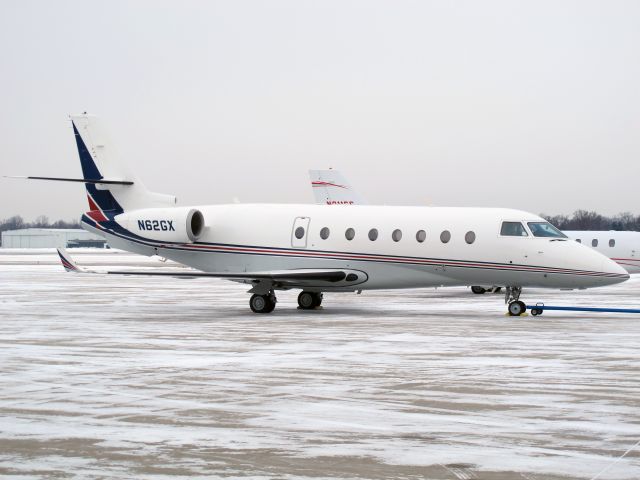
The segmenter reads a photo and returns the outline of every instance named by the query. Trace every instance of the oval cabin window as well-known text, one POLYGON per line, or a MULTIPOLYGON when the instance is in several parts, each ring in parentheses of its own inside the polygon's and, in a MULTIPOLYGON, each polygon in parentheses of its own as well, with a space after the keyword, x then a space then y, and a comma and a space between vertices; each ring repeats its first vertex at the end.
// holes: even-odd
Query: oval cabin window
POLYGON ((320 231, 320 235, 321 239, 325 240, 329 237, 330 233, 330 231, 328 227, 323 227, 320 231))
POLYGON ((593 239, 592 242, 592 247, 597 247, 598 245, 598 241, 597 239, 593 239))
POLYGON ((426 232, 423 230, 419 230, 416 234, 416 239, 419 243, 423 243, 426 239, 426 232))
POLYGON ((615 248, 615 243, 616 243, 615 239, 610 239, 609 242, 609 247, 613 248, 614 246, 615 248))
POLYGON ((442 243, 447 243, 450 241, 451 237, 451 233, 447 230, 446 230, 442 232, 440 236, 440 239, 442 243))
POLYGON ((392 232, 392 237, 393 241, 398 242, 400 241, 402 237, 402 233, 401 230, 397 229, 392 232))
POLYGON ((304 228, 300 226, 301 227, 297 227, 294 234, 297 239, 301 239, 303 238, 305 234, 305 230, 304 228))
POLYGON ((378 238, 378 230, 374 228, 368 232, 368 236, 369 240, 374 241, 378 238))
POLYGON ((352 228, 348 228, 345 232, 345 238, 350 241, 355 237, 355 230, 352 228))
POLYGON ((476 238, 476 234, 472 231, 468 231, 465 236, 465 240, 467 244, 472 244, 475 242, 476 238))

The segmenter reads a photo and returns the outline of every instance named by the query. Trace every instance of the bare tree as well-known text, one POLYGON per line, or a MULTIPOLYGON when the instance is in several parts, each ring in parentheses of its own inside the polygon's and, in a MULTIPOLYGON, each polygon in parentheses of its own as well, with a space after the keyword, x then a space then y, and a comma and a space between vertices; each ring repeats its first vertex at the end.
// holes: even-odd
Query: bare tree
POLYGON ((602 230, 600 231, 613 230, 640 231, 640 216, 635 216, 629 212, 620 213, 612 217, 604 216, 593 211, 577 210, 571 217, 564 215, 549 215, 541 214, 541 216, 561 230, 602 230))

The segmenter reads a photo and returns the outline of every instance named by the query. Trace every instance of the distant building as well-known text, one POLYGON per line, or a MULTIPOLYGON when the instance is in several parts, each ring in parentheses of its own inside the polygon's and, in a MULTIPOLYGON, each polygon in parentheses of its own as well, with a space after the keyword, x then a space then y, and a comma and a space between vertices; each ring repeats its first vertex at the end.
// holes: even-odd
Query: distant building
POLYGON ((26 229, 6 231, 1 233, 2 248, 70 248, 85 247, 106 248, 106 241, 101 237, 81 229, 61 229, 39 228, 30 228, 26 229))

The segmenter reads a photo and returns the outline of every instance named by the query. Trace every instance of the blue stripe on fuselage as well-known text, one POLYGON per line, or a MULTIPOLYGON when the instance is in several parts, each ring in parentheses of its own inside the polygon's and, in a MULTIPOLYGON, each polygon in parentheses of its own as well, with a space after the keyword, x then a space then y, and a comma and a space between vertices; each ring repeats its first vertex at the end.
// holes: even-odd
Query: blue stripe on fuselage
POLYGON ((318 251, 302 249, 290 249, 279 247, 267 247, 223 244, 203 243, 188 244, 171 242, 162 242, 146 239, 130 232, 122 227, 113 220, 105 223, 99 224, 88 217, 83 216, 82 221, 93 227, 128 241, 154 248, 195 252, 274 256, 292 257, 346 261, 358 261, 382 263, 395 263, 407 265, 436 266, 455 268, 498 270, 519 272, 590 276, 616 278, 625 276, 603 272, 588 271, 519 264, 508 264, 493 262, 417 257, 405 257, 390 255, 383 255, 330 251, 318 251), (266 252, 234 251, 233 248, 240 249, 247 249, 266 250, 266 252), (209 250, 195 247, 196 245, 207 247, 216 248, 216 250, 209 250), (365 256, 371 258, 355 258, 358 256, 365 256), (325 256, 321 254, 329 254, 334 256, 325 256), (344 258, 350 256, 354 258, 344 258))

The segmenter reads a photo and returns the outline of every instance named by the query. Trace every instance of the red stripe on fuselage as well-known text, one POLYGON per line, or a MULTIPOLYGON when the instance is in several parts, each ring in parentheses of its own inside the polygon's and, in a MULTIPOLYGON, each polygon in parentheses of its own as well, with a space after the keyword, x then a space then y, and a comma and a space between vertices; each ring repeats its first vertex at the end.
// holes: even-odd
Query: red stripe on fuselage
POLYGON ((623 275, 604 272, 586 271, 580 271, 550 267, 538 266, 516 265, 499 264, 487 262, 483 263, 469 261, 445 259, 432 259, 409 257, 393 257, 389 256, 334 252, 309 251, 293 249, 288 249, 232 246, 194 244, 165 244, 151 240, 147 242, 139 240, 105 229, 97 223, 95 227, 138 244, 144 244, 158 248, 198 251, 205 251, 221 253, 241 253, 278 256, 283 256, 326 259, 331 260, 352 260, 375 261, 389 263, 441 266, 447 267, 478 268, 497 270, 521 271, 545 273, 569 274, 582 276, 619 277, 623 275))
POLYGON ((224 253, 246 253, 253 254, 297 256, 311 258, 323 258, 339 260, 353 260, 378 261, 390 263, 416 264, 452 267, 465 267, 507 270, 522 270, 545 273, 568 273, 578 275, 591 275, 605 276, 613 275, 601 272, 578 271, 567 269, 520 265, 505 265, 481 263, 456 260, 448 260, 390 257, 379 255, 374 256, 361 254, 337 253, 311 252, 295 250, 275 251, 266 249, 239 247, 230 247, 184 244, 181 248, 213 251, 224 253))

